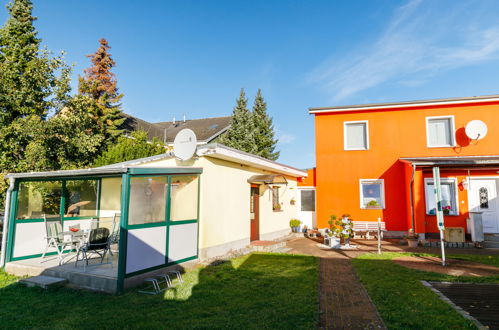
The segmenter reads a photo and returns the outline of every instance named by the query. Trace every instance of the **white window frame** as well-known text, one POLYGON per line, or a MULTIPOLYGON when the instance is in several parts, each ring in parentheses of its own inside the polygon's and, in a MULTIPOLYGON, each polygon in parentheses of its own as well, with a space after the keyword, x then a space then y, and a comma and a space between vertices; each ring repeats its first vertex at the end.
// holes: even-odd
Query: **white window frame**
POLYGON ((384 179, 360 179, 359 182, 359 188, 360 204, 360 208, 363 209, 385 209, 385 192, 384 179), (363 183, 381 184, 381 206, 379 207, 366 207, 363 203, 364 198, 363 193, 363 183))
POLYGON ((455 147, 456 145, 455 132, 455 120, 454 115, 447 115, 445 116, 434 116, 426 117, 426 129, 427 147, 430 148, 438 148, 451 147, 455 147), (451 144, 449 145, 430 145, 429 124, 430 120, 434 120, 432 119, 450 119, 450 130, 451 144))
POLYGON ((369 125, 368 120, 362 120, 358 121, 346 121, 343 123, 344 137, 344 150, 369 150, 370 146, 369 135, 369 125), (348 148, 347 145, 347 126, 350 124, 360 124, 358 123, 363 123, 365 124, 366 142, 366 148, 348 148))
MULTIPOLYGON (((454 188, 454 194, 456 210, 450 213, 449 215, 452 216, 457 216, 460 214, 459 203, 458 191, 457 178, 440 178, 441 185, 442 184, 452 184, 454 188)), ((430 216, 434 216, 437 214, 430 214, 429 211, 429 203, 428 203, 430 198, 434 199, 435 198, 433 193, 431 193, 429 197, 427 193, 428 191, 427 186, 430 184, 434 184, 434 182, 433 178, 425 178, 424 181, 425 203, 425 214, 430 216)))

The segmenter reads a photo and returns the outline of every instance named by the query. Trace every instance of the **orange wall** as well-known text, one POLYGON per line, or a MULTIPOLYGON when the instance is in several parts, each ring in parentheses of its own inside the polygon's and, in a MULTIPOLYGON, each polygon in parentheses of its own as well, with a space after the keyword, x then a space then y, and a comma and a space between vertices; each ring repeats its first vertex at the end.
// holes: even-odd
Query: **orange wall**
POLYGON ((298 186, 316 186, 316 168, 311 168, 313 169, 307 169, 307 177, 305 178, 298 178, 298 186))
MULTIPOLYGON (((410 228, 411 223, 408 185, 412 174, 411 168, 398 160, 402 157, 455 156, 488 155, 499 155, 499 103, 470 104, 463 106, 444 106, 422 107, 407 109, 391 109, 371 111, 315 114, 316 138, 316 167, 317 215, 318 227, 327 227, 327 220, 331 214, 349 213, 354 220, 376 220, 379 216, 386 222, 388 230, 404 231, 410 228), (438 148, 428 148, 426 138, 426 116, 455 115, 456 147, 438 148), (360 208, 360 194, 359 179, 379 179, 384 179, 385 187, 385 210, 366 210, 360 208), (351 151, 344 151, 343 122, 357 120, 368 120, 369 132, 369 150, 351 151), (464 126, 470 121, 476 119, 483 120, 488 126, 488 135, 478 142, 469 140, 464 133, 464 126)), ((428 174, 420 171, 416 174, 415 195, 417 232, 435 231, 434 218, 425 215, 423 176, 428 174)), ((449 217, 449 223, 462 226, 467 216, 462 213, 467 211, 467 200, 465 200, 466 207, 460 207, 461 216, 449 217)), ((467 174, 462 171, 454 174, 458 176, 458 182, 467 174)), ((460 191, 460 200, 465 198, 465 192, 460 191)), ((452 175, 443 171, 441 176, 452 175)), ((479 175, 475 171, 471 175, 479 175)))

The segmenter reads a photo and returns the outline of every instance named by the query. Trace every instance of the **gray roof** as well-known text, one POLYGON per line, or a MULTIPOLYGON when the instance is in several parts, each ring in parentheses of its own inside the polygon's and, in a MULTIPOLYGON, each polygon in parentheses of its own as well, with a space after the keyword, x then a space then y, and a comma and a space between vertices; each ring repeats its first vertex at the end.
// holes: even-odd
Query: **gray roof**
POLYGON ((165 122, 151 123, 127 114, 123 113, 123 116, 126 118, 123 124, 123 128, 126 132, 130 133, 134 131, 141 130, 146 132, 149 140, 156 138, 164 142, 166 137, 166 143, 173 143, 175 137, 178 132, 184 128, 188 128, 194 131, 199 142, 209 143, 229 128, 231 119, 231 116, 223 117, 218 117, 199 119, 185 120, 187 121, 165 122))
POLYGON ((499 155, 492 155, 490 156, 465 156, 443 157, 426 157, 404 158, 400 158, 401 161, 419 166, 471 166, 475 165, 476 166, 499 165, 499 155))
POLYGON ((193 130, 196 135, 198 141, 208 143, 227 130, 230 126, 231 116, 224 117, 216 117, 183 121, 169 122, 159 122, 154 124, 166 130, 166 138, 167 142, 172 142, 179 131, 185 128, 193 130))
POLYGON ((378 103, 366 104, 350 105, 326 107, 313 107, 309 108, 309 113, 352 111, 357 110, 359 111, 380 108, 399 108, 422 106, 452 104, 467 103, 483 101, 499 101, 499 95, 486 95, 484 96, 458 97, 452 98, 432 99, 398 102, 378 103))

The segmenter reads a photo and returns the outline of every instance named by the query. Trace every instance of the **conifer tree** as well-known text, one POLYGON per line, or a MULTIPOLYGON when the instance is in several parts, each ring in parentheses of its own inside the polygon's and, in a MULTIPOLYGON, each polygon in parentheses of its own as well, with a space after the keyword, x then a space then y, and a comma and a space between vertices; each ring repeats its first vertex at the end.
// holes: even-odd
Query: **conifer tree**
POLYGON ((273 137, 275 135, 271 117, 267 113, 267 106, 259 89, 255 98, 252 115, 254 132, 253 136, 255 149, 254 153, 259 156, 272 160, 276 160, 279 156, 279 152, 274 151, 278 140, 273 137))
POLYGON ((118 92, 116 76, 111 70, 116 64, 109 52, 110 47, 106 39, 102 38, 99 40, 100 46, 96 52, 86 56, 91 59, 92 65, 90 68, 84 70, 84 77, 79 77, 79 93, 92 99, 96 103, 94 107, 89 108, 89 113, 96 122, 100 130, 106 137, 108 144, 114 141, 115 137, 122 133, 120 127, 126 119, 121 114, 121 104, 119 103, 123 95, 118 92))
POLYGON ((0 30, 0 126, 5 127, 18 118, 34 115, 43 119, 52 111, 56 111, 62 108, 63 101, 68 100, 70 68, 64 64, 62 56, 52 57, 47 49, 40 50, 41 41, 37 36, 37 32, 33 24, 36 19, 32 14, 33 7, 31 0, 13 0, 7 6, 9 17, 6 23, 0 30))
POLYGON ((230 124, 230 128, 224 134, 220 139, 220 143, 239 150, 251 153, 255 152, 254 140, 253 136, 254 132, 252 115, 247 106, 248 101, 245 94, 244 89, 241 89, 239 98, 236 101, 236 106, 234 107, 230 124))

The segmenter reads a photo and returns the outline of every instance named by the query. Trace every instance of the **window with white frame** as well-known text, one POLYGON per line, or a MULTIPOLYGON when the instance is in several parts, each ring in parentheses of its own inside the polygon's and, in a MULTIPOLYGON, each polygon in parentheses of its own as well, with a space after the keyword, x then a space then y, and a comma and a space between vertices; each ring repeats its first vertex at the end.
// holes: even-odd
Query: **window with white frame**
MULTIPOLYGON (((456 179, 452 178, 440 178, 441 188, 442 208, 444 212, 450 215, 458 215, 457 191, 456 186, 456 179)), ((434 192, 434 183, 433 179, 427 178, 425 180, 425 190, 426 210, 426 214, 431 215, 436 215, 436 202, 434 192)))
POLYGON ((344 122, 344 150, 369 150, 369 142, 368 121, 355 121, 353 122, 344 122))
POLYGON ((441 116, 439 117, 426 117, 427 127, 427 147, 451 147, 455 146, 454 127, 454 116, 441 116))
POLYGON ((360 179, 360 208, 368 208, 381 209, 385 207, 384 179, 360 179))

